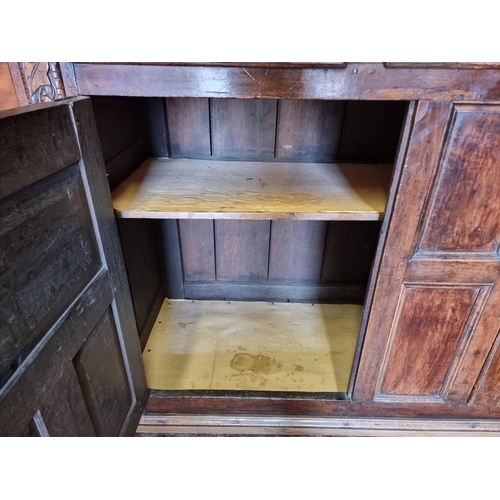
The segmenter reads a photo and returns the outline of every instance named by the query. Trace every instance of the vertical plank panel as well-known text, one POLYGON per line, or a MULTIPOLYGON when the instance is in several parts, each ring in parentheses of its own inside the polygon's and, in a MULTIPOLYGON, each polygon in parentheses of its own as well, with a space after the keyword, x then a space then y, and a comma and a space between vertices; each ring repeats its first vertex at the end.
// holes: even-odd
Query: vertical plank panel
POLYGON ((372 263, 375 254, 381 225, 380 221, 354 221, 352 222, 329 222, 327 239, 324 257, 322 274, 321 279, 322 283, 367 284, 372 263))
POLYGON ((390 163, 394 161, 402 128, 403 122, 408 103, 399 101, 386 102, 378 101, 347 101, 345 117, 339 156, 339 161, 354 162, 385 163, 390 163))
POLYGON ((276 158, 314 162, 324 162, 337 160, 339 144, 341 135, 345 104, 341 101, 297 100, 280 100, 277 134, 276 158))
POLYGON ((214 157, 233 159, 261 159, 274 158, 277 100, 248 100, 226 99, 211 99, 212 153, 214 157))
POLYGON ((144 219, 117 219, 124 257, 127 270, 138 331, 142 332, 146 323, 151 306, 160 285, 160 271, 154 234, 154 225, 156 221, 144 219))
POLYGON ((168 130, 170 142, 170 150, 172 158, 186 157, 193 158, 200 158, 209 157, 211 153, 210 140, 210 129, 209 106, 208 98, 167 98, 166 103, 168 130))
POLYGON ((64 374, 46 396, 44 404, 40 407, 40 413, 49 435, 52 437, 86 437, 95 436, 95 432, 85 402, 80 384, 73 364, 69 364, 66 369, 64 374))
POLYGON ((215 280, 215 261, 214 238, 214 224, 213 220, 179 220, 179 225, 183 262, 185 281, 192 281, 215 280))
POLYGON ((81 384, 94 427, 98 436, 117 436, 127 415, 129 409, 132 403, 130 390, 126 375, 115 325, 109 309, 103 317, 78 353, 74 360, 76 371, 81 384))
POLYGON ((321 271, 328 223, 320 221, 291 221, 279 220, 272 222, 269 267, 269 281, 320 281, 321 271))
POLYGON ((267 281, 270 228, 270 221, 248 221, 216 220, 215 225, 216 255, 216 262, 217 280, 242 281, 267 281))
POLYGON ((161 220, 159 223, 158 240, 160 244, 159 251, 160 264, 162 275, 162 279, 166 297, 173 299, 180 299, 184 298, 184 281, 182 267, 179 232, 176 220, 161 220))

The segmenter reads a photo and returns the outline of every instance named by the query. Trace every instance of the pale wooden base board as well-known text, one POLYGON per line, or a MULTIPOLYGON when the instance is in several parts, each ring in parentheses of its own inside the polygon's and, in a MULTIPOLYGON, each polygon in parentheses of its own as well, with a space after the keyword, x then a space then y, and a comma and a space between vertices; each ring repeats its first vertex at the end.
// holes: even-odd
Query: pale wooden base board
POLYGON ((381 418, 313 418, 291 417, 257 417, 253 416, 189 415, 143 414, 135 434, 202 435, 237 435, 332 436, 473 436, 500 436, 500 420, 494 420, 395 419, 381 418))
POLYGON ((161 309, 143 354, 148 387, 157 390, 252 390, 304 392, 347 392, 362 318, 363 306, 350 304, 315 304, 171 300, 167 299, 161 309))

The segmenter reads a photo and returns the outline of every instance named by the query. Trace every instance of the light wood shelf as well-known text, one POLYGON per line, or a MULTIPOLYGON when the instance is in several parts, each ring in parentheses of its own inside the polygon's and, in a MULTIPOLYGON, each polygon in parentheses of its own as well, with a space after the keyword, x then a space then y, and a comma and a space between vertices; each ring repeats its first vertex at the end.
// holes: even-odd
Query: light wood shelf
POLYGON ((113 203, 117 217, 125 218, 194 219, 258 219, 266 220, 287 219, 328 220, 379 220, 383 218, 388 195, 393 165, 339 164, 224 161, 180 159, 150 159, 145 162, 112 193, 113 203))

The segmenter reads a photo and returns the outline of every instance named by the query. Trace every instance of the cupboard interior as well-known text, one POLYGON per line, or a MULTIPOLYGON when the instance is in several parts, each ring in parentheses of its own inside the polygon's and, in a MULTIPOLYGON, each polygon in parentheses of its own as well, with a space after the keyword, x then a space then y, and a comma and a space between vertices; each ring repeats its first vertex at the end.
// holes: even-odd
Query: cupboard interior
MULTIPOLYGON (((280 201, 270 210, 266 210, 266 189, 281 185, 280 168, 300 169, 289 176, 307 190, 308 176, 320 169, 337 169, 347 177, 357 170, 366 183, 382 182, 386 197, 408 103, 392 101, 250 100, 237 99, 92 97, 92 101, 108 178, 114 198, 132 178, 137 189, 145 186, 141 172, 152 164, 161 170, 175 161, 187 172, 193 172, 191 183, 203 192, 212 179, 196 170, 201 165, 220 169, 223 183, 226 171, 243 172, 241 189, 245 193, 249 184, 258 182, 264 194, 257 211, 248 204, 239 213, 235 207, 218 211, 200 206, 198 210, 155 207, 154 212, 135 207, 128 215, 115 210, 149 385, 151 390, 261 390, 281 392, 323 392, 345 395, 356 363, 364 303, 383 218, 383 209, 323 212, 304 209, 303 205, 280 201), (371 173, 371 181, 360 169, 364 165, 371 173), (281 214, 276 207, 289 203, 281 214), (268 171, 277 178, 267 181, 268 171), (250 175, 253 170, 263 175, 250 175)), ((174 189, 175 179, 166 179, 164 186, 153 178, 151 185, 159 190, 174 189)), ((219 190, 230 197, 234 191, 226 186, 219 190)), ((312 194, 322 190, 321 178, 312 194)))

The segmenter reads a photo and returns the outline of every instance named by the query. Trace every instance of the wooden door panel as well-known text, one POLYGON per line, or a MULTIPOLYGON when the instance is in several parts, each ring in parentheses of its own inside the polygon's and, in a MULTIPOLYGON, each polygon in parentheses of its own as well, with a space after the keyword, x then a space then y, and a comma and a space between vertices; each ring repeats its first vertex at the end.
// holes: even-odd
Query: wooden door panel
POLYGON ((467 404, 500 327, 500 261, 497 250, 500 239, 498 150, 500 146, 500 106, 470 105, 420 102, 411 123, 412 131, 409 141, 398 160, 403 166, 377 281, 353 395, 355 399, 373 399, 400 402, 417 402, 467 404))
POLYGON ((97 435, 102 436, 117 436, 132 404, 132 399, 122 358, 115 324, 113 318, 112 312, 109 307, 74 359, 74 363, 97 435))
POLYGON ((134 431, 148 395, 135 322, 103 161, 89 99, 79 98, 54 105, 41 105, 0 114, 0 160, 8 161, 7 184, 0 195, 0 365, 3 384, 0 388, 0 435, 80 436, 130 434, 134 431))
POLYGON ((26 357, 33 345, 78 295, 102 266, 87 204, 86 197, 78 165, 74 164, 62 170, 0 202, 0 238, 2 242, 0 250, 0 330, 0 379, 5 383, 12 372, 26 357), (51 229, 51 237, 47 238, 47 227, 51 229))
POLYGON ((437 253, 444 252, 465 253, 467 257, 477 254, 496 255, 500 244, 500 219, 495 201, 500 194, 500 115, 498 106, 487 106, 455 105, 452 119, 429 209, 425 221, 417 253, 437 253))
POLYGON ((464 342, 468 329, 472 327, 471 323, 482 309, 487 290, 478 286, 458 286, 406 284, 402 287, 401 295, 385 358, 385 366, 382 370, 377 399, 391 400, 391 399, 416 401, 444 399, 444 394, 451 371, 451 363, 459 348, 464 342))

